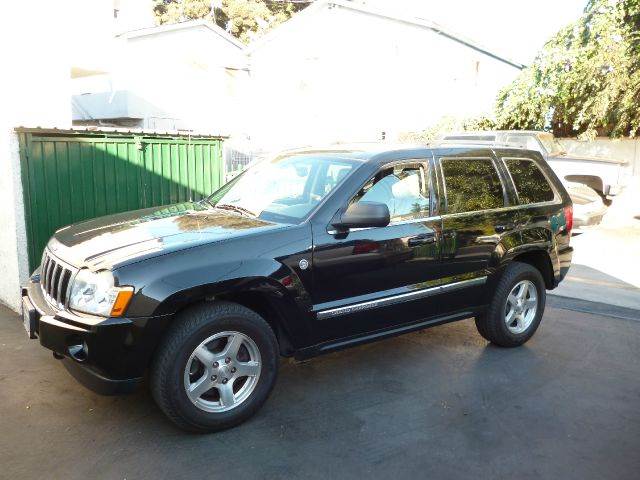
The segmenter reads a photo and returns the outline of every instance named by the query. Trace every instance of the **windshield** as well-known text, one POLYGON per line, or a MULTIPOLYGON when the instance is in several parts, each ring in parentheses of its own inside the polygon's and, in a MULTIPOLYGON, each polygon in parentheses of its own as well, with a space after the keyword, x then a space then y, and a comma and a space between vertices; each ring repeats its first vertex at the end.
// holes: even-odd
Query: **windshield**
POLYGON ((299 223, 353 170, 360 164, 356 160, 326 157, 309 154, 292 154, 261 162, 249 168, 208 198, 207 202, 216 208, 232 210, 238 213, 271 221, 291 223, 299 223))
POLYGON ((548 134, 541 134, 537 136, 541 142, 548 153, 549 154, 562 154, 566 153, 564 149, 560 143, 552 135, 548 134))

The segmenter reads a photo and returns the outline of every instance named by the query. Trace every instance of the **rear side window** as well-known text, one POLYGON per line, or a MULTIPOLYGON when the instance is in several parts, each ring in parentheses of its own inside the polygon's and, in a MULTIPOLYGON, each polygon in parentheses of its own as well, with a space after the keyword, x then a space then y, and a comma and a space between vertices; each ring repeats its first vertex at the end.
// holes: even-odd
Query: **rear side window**
POLYGON ((504 206, 504 198, 503 187, 498 174, 493 163, 490 159, 477 159, 443 158, 441 162, 447 198, 447 213, 460 213, 499 208, 504 206))
POLYGON ((516 189, 520 204, 528 204, 546 202, 554 199, 554 193, 545 176, 536 163, 530 160, 522 159, 504 159, 506 165, 510 173, 516 189))

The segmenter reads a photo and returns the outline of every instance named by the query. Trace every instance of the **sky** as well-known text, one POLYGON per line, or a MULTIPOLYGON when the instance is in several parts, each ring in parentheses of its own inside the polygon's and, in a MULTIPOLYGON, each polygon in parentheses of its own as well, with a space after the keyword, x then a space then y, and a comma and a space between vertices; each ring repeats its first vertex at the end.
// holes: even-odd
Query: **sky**
POLYGON ((368 4, 382 7, 399 9, 406 13, 431 20, 485 46, 496 53, 501 54, 526 65, 532 62, 536 54, 548 39, 561 28, 579 17, 588 0, 537 0, 533 1, 515 0, 367 0, 368 4))

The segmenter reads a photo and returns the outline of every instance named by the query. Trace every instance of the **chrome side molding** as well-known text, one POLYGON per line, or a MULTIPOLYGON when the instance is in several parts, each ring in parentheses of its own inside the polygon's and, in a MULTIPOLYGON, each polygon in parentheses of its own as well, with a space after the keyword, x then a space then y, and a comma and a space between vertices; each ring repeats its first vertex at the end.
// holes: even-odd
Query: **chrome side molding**
POLYGON ((317 319, 321 320, 338 316, 386 306, 427 297, 472 286, 484 284, 487 280, 487 276, 483 276, 475 278, 432 287, 395 295, 349 305, 320 311, 317 314, 317 319))

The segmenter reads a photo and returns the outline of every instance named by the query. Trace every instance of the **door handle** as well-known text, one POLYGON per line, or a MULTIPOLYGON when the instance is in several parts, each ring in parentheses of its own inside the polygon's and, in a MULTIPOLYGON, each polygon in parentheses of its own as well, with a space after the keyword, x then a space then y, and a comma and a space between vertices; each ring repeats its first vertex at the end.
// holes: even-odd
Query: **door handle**
POLYGON ((507 224, 503 225, 496 225, 494 228, 496 233, 503 233, 507 231, 512 230, 516 227, 515 226, 514 224, 507 224))
POLYGON ((427 234, 425 235, 420 235, 415 237, 409 238, 408 242, 408 246, 411 247, 422 245, 431 244, 435 243, 436 239, 434 234, 427 234))

